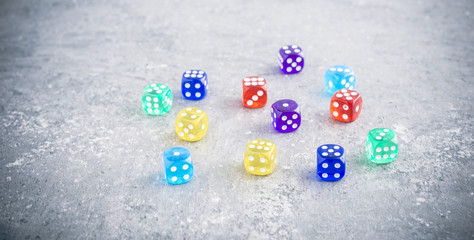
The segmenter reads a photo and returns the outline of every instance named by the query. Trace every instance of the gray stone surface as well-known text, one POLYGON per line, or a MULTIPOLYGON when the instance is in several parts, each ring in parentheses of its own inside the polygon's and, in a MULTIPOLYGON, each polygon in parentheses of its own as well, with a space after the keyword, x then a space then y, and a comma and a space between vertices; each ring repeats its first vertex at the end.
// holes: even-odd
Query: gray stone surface
POLYGON ((342 239, 474 239, 473 91, 474 87, 474 2, 470 0, 436 1, 425 0, 377 1, 373 0, 277 1, 265 0, 257 3, 213 0, 201 1, 0 1, 0 239, 342 239), (344 64, 353 68, 358 77, 357 87, 364 100, 363 112, 356 122, 344 124, 332 120, 328 110, 330 97, 323 92, 323 73, 333 64, 344 64), (274 173, 266 177, 249 176, 243 169, 243 154, 247 142, 255 138, 270 139, 278 145, 279 159, 274 173), (393 163, 381 166, 370 165, 365 158, 365 134, 374 127, 390 127, 398 134, 401 154, 393 163), (337 143, 345 147, 347 154, 347 175, 339 182, 329 184, 315 179, 315 149, 323 143, 337 143), (192 182, 179 186, 171 186, 164 183, 161 156, 164 149, 182 145, 192 152, 196 170, 192 182), (210 117, 210 128, 204 140, 194 143, 180 141, 174 133, 175 114, 187 105, 203 108, 210 117), (300 103, 303 116, 302 128, 292 134, 278 134, 270 126, 269 104, 283 98, 291 98, 300 103), (155 82, 167 83, 176 96, 171 112, 162 117, 147 116, 141 108, 140 95, 146 84, 155 82), (269 105, 261 109, 244 109, 241 104, 241 79, 249 75, 262 75, 268 79, 269 105), (190 68, 202 68, 209 74, 210 92, 204 101, 184 101, 180 94, 180 74, 190 68), (284 44, 298 44, 304 49, 306 65, 301 74, 290 76, 279 74, 276 51, 284 44))

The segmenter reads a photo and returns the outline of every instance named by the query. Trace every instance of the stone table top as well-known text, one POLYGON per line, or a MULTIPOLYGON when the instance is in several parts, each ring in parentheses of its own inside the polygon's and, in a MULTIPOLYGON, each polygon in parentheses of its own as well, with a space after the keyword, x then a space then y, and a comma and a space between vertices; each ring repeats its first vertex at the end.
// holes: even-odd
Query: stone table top
POLYGON ((474 239, 473 91, 474 87, 474 2, 469 0, 445 1, 308 0, 251 2, 207 0, 203 1, 49 0, 44 1, 4 0, 0 5, 0 239, 474 239), (363 97, 364 104, 359 120, 348 124, 337 122, 329 115, 330 96, 324 92, 323 76, 326 69, 335 64, 350 65, 357 77, 357 89, 363 97), (278 147, 278 161, 274 173, 265 177, 248 175, 243 168, 243 155, 247 142, 256 138, 272 140, 278 147), (392 128, 398 136, 400 151, 397 160, 387 165, 368 164, 365 151, 365 135, 375 127, 392 128), (161 155, 165 149, 176 146, 188 147, 194 160, 195 174, 191 182, 176 187, 164 181, 161 155), (316 179, 316 148, 324 143, 337 143, 346 149, 347 175, 339 182, 321 182, 316 179), (174 120, 180 109, 191 106, 202 108, 208 113, 210 126, 206 137, 197 143, 184 142, 175 135, 174 120), (290 97, 299 103, 303 117, 300 130, 282 135, 271 128, 270 103, 290 97), (141 107, 140 97, 145 85, 155 82, 168 84, 175 95, 171 112, 160 117, 148 116, 141 107), (187 101, 180 95, 180 79, 183 71, 195 68, 206 70, 209 77, 209 94, 203 101, 187 101), (255 75, 266 77, 268 84, 269 103, 259 110, 242 107, 242 78, 255 75), (280 46, 298 44, 304 51, 305 67, 300 74, 284 75, 278 69, 277 55, 280 46))

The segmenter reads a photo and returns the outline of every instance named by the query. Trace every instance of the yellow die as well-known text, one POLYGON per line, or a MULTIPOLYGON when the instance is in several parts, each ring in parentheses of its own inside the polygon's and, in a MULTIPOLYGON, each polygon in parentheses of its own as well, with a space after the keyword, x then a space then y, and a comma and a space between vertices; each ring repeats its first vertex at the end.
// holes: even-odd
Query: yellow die
POLYGON ((256 139, 249 142, 245 151, 244 162, 245 167, 246 171, 251 174, 258 175, 267 175, 273 172, 276 163, 277 155, 277 150, 276 146, 273 142, 266 140, 256 139))
POLYGON ((203 138, 207 132, 208 126, 208 118, 206 113, 201 109, 193 107, 188 107, 190 108, 185 108, 180 111, 177 116, 175 126, 176 132, 179 137, 180 138, 187 141, 197 141, 203 138))

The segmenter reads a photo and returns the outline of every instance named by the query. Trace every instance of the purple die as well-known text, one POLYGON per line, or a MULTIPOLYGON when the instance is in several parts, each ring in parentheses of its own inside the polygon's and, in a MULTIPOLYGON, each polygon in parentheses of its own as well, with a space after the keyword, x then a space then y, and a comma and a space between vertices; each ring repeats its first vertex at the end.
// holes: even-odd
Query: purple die
POLYGON ((271 111, 273 127, 279 132, 284 133, 292 132, 298 129, 301 123, 301 115, 300 110, 298 104, 294 101, 290 99, 284 99, 276 102, 272 104, 271 111))
POLYGON ((298 73, 303 69, 304 65, 304 59, 303 55, 302 50, 299 46, 293 45, 287 45, 289 46, 284 46, 280 48, 279 55, 279 63, 281 71, 286 74, 291 74, 298 73))

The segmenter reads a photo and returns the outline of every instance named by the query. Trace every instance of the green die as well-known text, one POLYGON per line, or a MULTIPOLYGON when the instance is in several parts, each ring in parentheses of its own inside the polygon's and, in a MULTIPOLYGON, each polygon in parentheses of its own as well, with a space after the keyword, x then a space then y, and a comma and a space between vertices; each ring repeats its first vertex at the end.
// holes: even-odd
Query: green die
POLYGON ((173 99, 171 89, 167 85, 163 84, 149 84, 144 90, 142 98, 142 105, 144 110, 150 115, 162 115, 168 112, 171 108, 173 99))
POLYGON ((377 128, 370 131, 367 135, 366 144, 367 150, 367 154, 370 161, 377 164, 384 164, 392 162, 396 158, 398 154, 398 143, 397 138, 395 134, 391 129, 385 128, 377 128))

